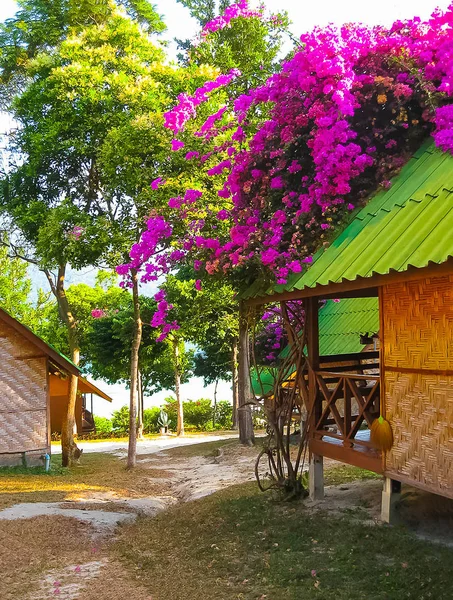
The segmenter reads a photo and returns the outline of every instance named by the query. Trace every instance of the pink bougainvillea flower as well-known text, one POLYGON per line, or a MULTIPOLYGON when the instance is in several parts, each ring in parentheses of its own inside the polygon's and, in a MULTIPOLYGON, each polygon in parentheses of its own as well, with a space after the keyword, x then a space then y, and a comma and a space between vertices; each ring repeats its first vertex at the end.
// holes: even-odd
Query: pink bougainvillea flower
POLYGON ((199 280, 196 280, 194 286, 196 290, 201 291, 202 287, 202 285, 201 280, 197 279, 199 280))
POLYGON ((151 187, 154 191, 158 189, 158 188, 166 183, 163 179, 162 177, 157 177, 159 178, 154 179, 151 184, 151 187))
MULTIPOLYGON (((346 27, 317 27, 301 36, 301 44, 271 77, 232 101, 228 100, 228 87, 240 74, 235 70, 206 82, 192 94, 180 94, 174 108, 165 114, 165 125, 177 138, 190 119, 201 117, 200 106, 212 100, 216 108, 194 127, 196 147, 207 146, 200 160, 200 182, 206 174, 211 178, 200 202, 192 189, 176 191, 183 200, 179 206, 164 207, 163 214, 150 213, 142 239, 131 248, 129 263, 118 267, 117 272, 127 279, 132 269, 140 269, 143 281, 156 281, 186 260, 212 275, 234 275, 234 281, 241 281, 242 273, 247 273, 247 282, 255 274, 259 278, 263 269, 276 283, 282 283, 310 263, 329 232, 341 228, 348 213, 363 206, 379 185, 387 189, 392 178, 430 133, 437 146, 447 152, 453 152, 453 5, 445 11, 436 11, 425 23, 418 18, 396 22, 390 27, 351 24, 346 27), (215 201, 219 198, 229 201, 217 206, 215 201), (256 115, 263 115, 262 121, 257 123, 256 115)), ((235 19, 264 18, 241 0, 206 25, 202 35, 204 39, 231 25, 235 19)), ((169 314, 169 307, 157 310, 156 322, 164 337, 169 314)), ((200 155, 194 151, 186 154, 187 161, 200 155)), ((271 344, 266 347, 268 357, 273 355, 271 344)))
POLYGON ((183 148, 184 148, 185 144, 181 141, 176 139, 173 139, 171 143, 171 150, 175 152, 183 148))

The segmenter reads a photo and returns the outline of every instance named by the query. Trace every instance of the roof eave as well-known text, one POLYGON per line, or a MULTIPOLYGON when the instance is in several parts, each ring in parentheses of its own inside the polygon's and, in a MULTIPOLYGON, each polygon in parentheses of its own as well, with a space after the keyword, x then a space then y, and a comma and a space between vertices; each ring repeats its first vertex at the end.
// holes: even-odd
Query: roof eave
POLYGON ((30 330, 29 328, 22 324, 4 310, 0 308, 0 319, 15 330, 21 335, 38 348, 49 358, 60 367, 70 374, 79 376, 81 370, 68 359, 61 355, 30 330))
POLYGON ((331 282, 326 285, 319 285, 289 292, 285 292, 250 298, 244 301, 245 305, 250 306, 255 306, 264 304, 302 299, 312 297, 318 297, 324 299, 335 298, 358 297, 368 297, 377 295, 378 288, 384 285, 424 278, 428 275, 439 276, 453 271, 453 258, 450 258, 446 261, 439 264, 431 262, 426 266, 419 268, 409 266, 404 272, 392 271, 386 274, 374 274, 369 277, 359 277, 351 281, 345 279, 340 282, 331 282))

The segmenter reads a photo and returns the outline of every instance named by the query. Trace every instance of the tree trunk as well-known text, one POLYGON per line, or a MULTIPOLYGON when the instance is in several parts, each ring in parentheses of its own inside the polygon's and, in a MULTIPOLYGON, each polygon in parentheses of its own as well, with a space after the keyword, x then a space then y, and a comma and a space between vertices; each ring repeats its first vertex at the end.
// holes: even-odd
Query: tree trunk
MULTIPOLYGON (((70 351, 70 357, 73 363, 78 366, 80 359, 80 351, 78 343, 77 328, 76 322, 69 305, 65 291, 65 281, 66 265, 64 264, 58 267, 57 281, 55 282, 52 275, 49 270, 44 270, 52 292, 56 298, 60 316, 67 327, 68 339, 70 351)), ((62 455, 62 466, 67 467, 71 467, 77 463, 81 453, 74 440, 74 433, 76 420, 75 415, 77 397, 78 379, 77 375, 70 375, 67 410, 62 425, 61 437, 62 455)))
POLYGON ((137 435, 138 439, 143 439, 143 431, 144 427, 143 418, 143 412, 144 408, 143 403, 143 399, 142 376, 139 370, 137 379, 138 395, 138 406, 137 435))
POLYGON ((131 352, 130 379, 130 406, 129 437, 127 466, 128 470, 134 468, 136 464, 137 424, 137 408, 138 386, 139 364, 139 352, 142 334, 142 325, 140 309, 139 294, 138 275, 136 269, 131 269, 132 281, 133 306, 134 312, 134 327, 133 340, 131 352))
POLYGON ((180 355, 179 348, 179 341, 177 337, 173 337, 173 342, 174 363, 175 385, 175 392, 177 403, 178 410, 177 411, 177 430, 176 432, 178 436, 184 436, 184 419, 182 398, 180 393, 181 377, 180 355))
POLYGON ((235 339, 233 343, 232 354, 232 384, 233 400, 232 423, 232 428, 237 430, 238 426, 238 397, 239 393, 238 384, 238 341, 235 339))
POLYGON ((250 380, 250 357, 248 325, 244 306, 242 302, 240 306, 239 325, 239 357, 238 380, 238 413, 239 437, 242 444, 250 446, 254 444, 254 436, 253 423, 250 403, 252 396, 250 380))
POLYGON ((215 382, 214 393, 214 401, 213 420, 213 428, 215 428, 216 423, 217 403, 217 392, 218 384, 218 380, 217 378, 215 382))

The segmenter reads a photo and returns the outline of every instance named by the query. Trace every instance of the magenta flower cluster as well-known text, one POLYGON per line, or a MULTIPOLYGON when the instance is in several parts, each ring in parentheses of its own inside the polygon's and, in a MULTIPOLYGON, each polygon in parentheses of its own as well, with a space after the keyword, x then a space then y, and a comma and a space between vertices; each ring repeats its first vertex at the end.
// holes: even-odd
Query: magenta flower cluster
MULTIPOLYGON (((171 130, 176 134, 183 130, 184 126, 190 119, 195 117, 197 113, 196 108, 209 99, 209 94, 220 88, 228 86, 236 77, 240 75, 240 71, 236 69, 232 69, 229 74, 224 75, 220 75, 213 81, 206 82, 202 87, 198 88, 193 96, 182 94, 178 97, 178 105, 171 110, 165 113, 164 118, 165 127, 171 130)), ((183 143, 173 139, 172 144, 172 150, 175 151, 183 147, 183 143)))
MULTIPOLYGON (((357 25, 317 28, 301 37, 302 46, 266 84, 251 90, 215 112, 196 133, 209 143, 219 120, 229 118, 232 138, 225 144, 225 128, 217 128, 223 142, 203 157, 189 149, 186 159, 200 160, 223 202, 217 213, 218 222, 229 223, 228 236, 219 236, 205 219, 206 207, 200 195, 191 205, 191 225, 176 237, 172 235, 174 218, 179 222, 187 216, 187 202, 184 195, 169 202, 169 213, 152 215, 140 242, 131 249, 131 265, 143 270, 145 280, 154 279, 188 257, 209 274, 234 272, 237 281, 241 272, 259 274, 264 283, 276 282, 283 285, 312 261, 312 256, 344 222, 349 212, 362 205, 379 186, 389 188, 391 179, 428 135, 432 135, 437 145, 445 151, 453 151, 453 4, 446 12, 436 11, 426 23, 417 18, 397 22, 390 28, 357 25), (256 128, 251 125, 262 104, 270 108, 267 119, 256 128), (198 225, 193 221, 198 205, 200 214, 198 225)), ((181 95, 177 106, 165 115, 165 126, 178 135, 189 120, 197 118, 197 107, 208 100, 211 93, 232 83, 237 73, 231 72, 203 85, 193 96, 181 95)), ((224 15, 207 26, 207 33, 228 24, 224 15)), ((245 1, 231 7, 235 19, 248 9, 245 1)))
POLYGON ((180 329, 176 321, 171 322, 168 318, 168 313, 172 310, 173 306, 167 302, 165 290, 161 290, 155 294, 154 298, 157 303, 157 310, 153 315, 151 323, 151 327, 157 328, 162 327, 161 332, 157 339, 158 342, 164 341, 170 332, 180 329))
POLYGON ((201 34, 202 38, 206 37, 210 34, 230 26, 232 20, 242 17, 246 18, 255 17, 261 17, 263 13, 262 9, 257 11, 249 8, 247 0, 241 0, 237 3, 233 4, 226 8, 223 14, 216 17, 205 25, 201 34))

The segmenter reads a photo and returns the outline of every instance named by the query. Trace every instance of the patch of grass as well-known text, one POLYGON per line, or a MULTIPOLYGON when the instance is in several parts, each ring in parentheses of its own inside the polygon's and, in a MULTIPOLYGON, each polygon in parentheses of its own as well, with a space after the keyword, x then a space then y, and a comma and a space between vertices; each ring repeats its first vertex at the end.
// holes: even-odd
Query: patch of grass
POLYGON ((370 471, 349 465, 341 464, 337 466, 331 467, 325 469, 325 486, 339 485, 361 480, 382 479, 382 475, 370 471))
POLYGON ((59 502, 73 499, 93 492, 104 493, 108 492, 123 496, 139 497, 164 493, 165 487, 154 482, 155 477, 161 478, 166 476, 165 471, 145 468, 138 465, 133 471, 127 471, 123 460, 111 454, 105 453, 90 453, 82 456, 80 465, 69 469, 58 466, 59 456, 53 459, 50 474, 42 471, 25 470, 21 467, 16 469, 0 469, 0 509, 21 502, 59 502))
POLYGON ((239 446, 239 441, 235 439, 231 439, 227 438, 227 439, 181 446, 165 450, 163 451, 172 458, 208 457, 213 457, 218 455, 220 449, 222 448, 234 446, 239 446))
POLYGON ((281 600, 387 600, 403 598, 450 600, 453 596, 453 550, 421 541, 404 529, 366 525, 359 514, 336 516, 312 512, 301 503, 285 504, 273 502, 270 496, 257 491, 255 483, 233 487, 197 501, 175 507, 153 519, 141 518, 133 525, 123 525, 115 550, 130 569, 134 569, 155 600, 230 600, 234 598, 281 600))
POLYGON ((47 473, 44 466, 28 467, 22 466, 0 467, 0 477, 4 476, 15 475, 47 475, 47 476, 64 473, 65 469, 62 467, 57 465, 54 460, 51 465, 51 470, 47 473))

